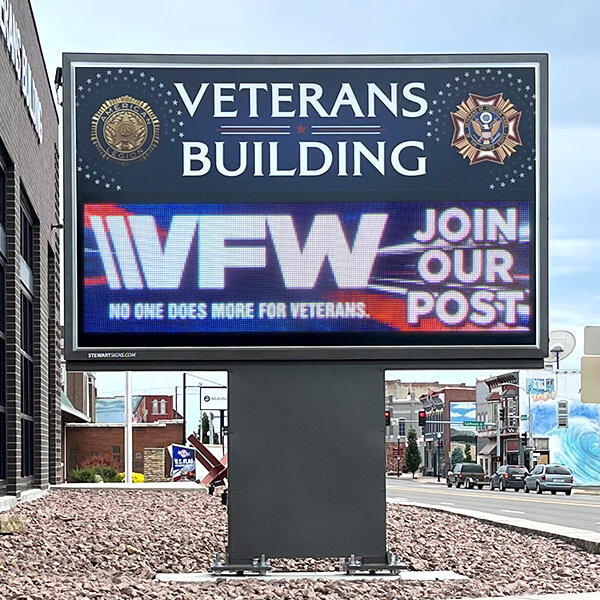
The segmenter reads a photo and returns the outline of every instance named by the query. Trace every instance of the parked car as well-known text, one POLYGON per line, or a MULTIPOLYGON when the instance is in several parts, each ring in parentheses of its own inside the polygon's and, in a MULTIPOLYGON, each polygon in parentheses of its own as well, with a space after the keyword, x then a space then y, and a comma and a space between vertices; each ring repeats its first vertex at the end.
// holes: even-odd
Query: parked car
POLYGON ((525 479, 525 484, 524 493, 534 490, 540 495, 543 491, 550 491, 554 496, 558 490, 563 492, 567 495, 571 495, 573 486, 573 477, 569 468, 563 465, 553 464, 538 464, 525 479))
POLYGON ((464 484, 465 488, 471 489, 475 486, 481 489, 489 482, 489 478, 484 472, 482 466, 475 463, 456 463, 452 470, 448 471, 446 478, 446 482, 448 487, 455 485, 456 488, 460 488, 464 484))
POLYGON ((524 467, 519 465, 501 465, 497 470, 490 478, 490 489, 493 490, 497 488, 501 491, 506 491, 506 489, 513 489, 517 492, 521 489, 523 489, 525 484, 525 478, 528 474, 528 470, 524 467))

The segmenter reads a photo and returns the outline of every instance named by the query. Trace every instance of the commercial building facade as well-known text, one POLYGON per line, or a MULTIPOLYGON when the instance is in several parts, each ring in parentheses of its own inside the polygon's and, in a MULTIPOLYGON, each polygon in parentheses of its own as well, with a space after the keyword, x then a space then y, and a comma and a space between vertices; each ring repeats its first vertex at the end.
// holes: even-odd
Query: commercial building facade
POLYGON ((460 450, 459 456, 463 457, 456 461, 469 460, 468 455, 470 451, 472 461, 477 454, 477 445, 475 428, 466 424, 475 420, 475 388, 462 384, 451 386, 447 386, 435 391, 432 390, 420 397, 426 416, 426 425, 423 432, 424 440, 424 448, 423 459, 425 473, 443 478, 453 463, 452 458, 454 452, 460 450))
POLYGON ((2 0, 0 4, 0 177, 0 496, 20 496, 26 489, 44 488, 60 479, 61 378, 60 355, 60 297, 58 134, 58 117, 51 85, 45 67, 31 5, 28 1, 2 0))

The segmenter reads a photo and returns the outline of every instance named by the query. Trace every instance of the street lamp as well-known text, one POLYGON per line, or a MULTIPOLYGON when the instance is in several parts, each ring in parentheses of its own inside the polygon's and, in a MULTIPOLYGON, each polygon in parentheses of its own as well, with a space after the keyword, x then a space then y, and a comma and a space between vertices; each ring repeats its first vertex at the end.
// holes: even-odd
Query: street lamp
POLYGON ((437 481, 440 482, 440 469, 441 471, 440 461, 441 449, 440 444, 442 435, 441 432, 437 432, 437 481))

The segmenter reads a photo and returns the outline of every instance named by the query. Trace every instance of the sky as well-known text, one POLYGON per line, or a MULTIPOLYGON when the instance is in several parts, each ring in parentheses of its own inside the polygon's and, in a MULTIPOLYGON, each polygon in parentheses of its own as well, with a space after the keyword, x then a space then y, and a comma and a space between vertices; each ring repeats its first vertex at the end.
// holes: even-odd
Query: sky
MULTIPOLYGON (((300 2, 230 0, 226 2, 202 2, 195 0, 131 0, 125 2, 86 0, 31 0, 51 81, 64 52, 235 54, 351 54, 548 53, 550 68, 549 168, 550 218, 550 330, 568 330, 577 336, 577 346, 571 356, 561 361, 561 368, 579 369, 583 345, 583 327, 600 324, 598 308, 600 301, 600 178, 596 175, 600 161, 600 114, 595 103, 600 94, 600 43, 596 28, 600 18, 600 1, 578 0, 568 3, 561 0, 508 0, 495 4, 440 0, 307 0, 300 2)), ((475 378, 487 377, 500 371, 437 371, 423 372, 388 372, 387 378, 475 383, 475 378)), ((136 374, 133 383, 134 393, 181 385, 182 374, 136 374)), ((97 374, 100 395, 119 393, 123 388, 124 375, 97 374)), ((204 373, 207 379, 223 381, 224 374, 204 373)))

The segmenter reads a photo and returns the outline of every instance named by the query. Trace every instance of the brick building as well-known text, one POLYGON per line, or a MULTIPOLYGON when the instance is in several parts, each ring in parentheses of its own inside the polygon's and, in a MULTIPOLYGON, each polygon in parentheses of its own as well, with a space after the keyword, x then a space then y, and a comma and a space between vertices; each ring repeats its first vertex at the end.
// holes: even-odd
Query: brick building
POLYGON ((471 458, 475 462, 477 454, 477 443, 476 428, 462 425, 467 421, 476 421, 476 389, 464 384, 442 387, 435 391, 431 390, 420 398, 426 413, 426 425, 423 432, 424 438, 424 464, 425 472, 432 475, 440 475, 443 479, 450 466, 450 459, 453 451, 458 448, 465 450, 468 444, 471 448, 471 458))
MULTIPOLYGON (((67 472, 80 465, 83 460, 95 456, 108 456, 118 465, 121 472, 125 470, 124 459, 124 425, 99 423, 81 424, 67 424, 65 443, 67 454, 67 472)), ((144 461, 145 451, 149 449, 166 448, 172 444, 181 444, 183 436, 183 421, 162 421, 151 423, 134 423, 132 427, 133 433, 133 471, 143 473, 145 468, 144 461)))
POLYGON ((447 391, 449 402, 456 402, 460 397, 466 402, 476 402, 474 389, 466 387, 464 383, 458 384, 447 384, 436 381, 424 382, 403 382, 399 380, 386 380, 385 385, 385 408, 391 412, 391 424, 386 429, 386 472, 398 472, 398 459, 396 455, 400 454, 402 463, 405 449, 407 432, 412 428, 416 431, 419 448, 421 452, 425 473, 437 474, 438 461, 442 469, 446 463, 446 452, 442 457, 443 447, 443 439, 451 439, 451 431, 449 426, 444 427, 441 423, 429 425, 432 420, 451 420, 443 417, 448 414, 444 407, 444 400, 447 391), (429 424, 423 428, 418 425, 418 413, 425 408, 429 424), (439 462, 437 458, 438 446, 441 450, 439 462), (437 433, 441 434, 438 441, 437 433))
POLYGON ((173 396, 169 395, 142 395, 139 400, 133 414, 134 422, 142 423, 149 423, 164 420, 173 420, 182 418, 177 412, 174 407, 173 400, 173 396))
POLYGON ((60 356, 60 310, 58 130, 58 117, 51 84, 46 71, 31 5, 28 0, 3 0, 0 4, 0 159, 0 496, 20 496, 26 489, 43 488, 60 480, 61 379, 60 356))

